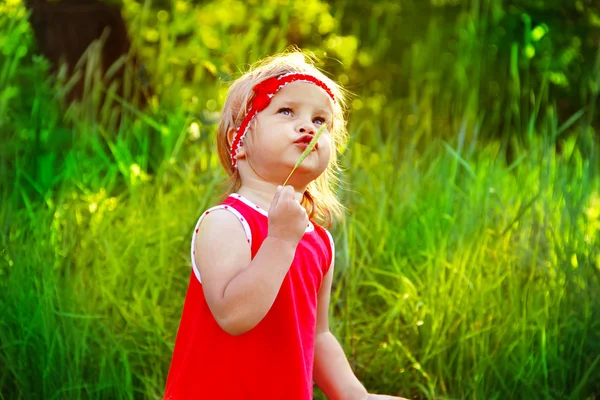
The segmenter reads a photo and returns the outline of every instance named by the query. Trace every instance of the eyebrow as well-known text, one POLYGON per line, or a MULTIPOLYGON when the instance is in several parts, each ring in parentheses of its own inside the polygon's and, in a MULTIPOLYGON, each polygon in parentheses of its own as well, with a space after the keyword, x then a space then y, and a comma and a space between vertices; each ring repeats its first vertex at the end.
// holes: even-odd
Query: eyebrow
MULTIPOLYGON (((293 108, 297 108, 300 104, 300 103, 294 101, 288 100, 281 100, 278 105, 278 107, 287 106, 289 106, 293 108)), ((319 107, 319 108, 316 109, 316 112, 322 114, 326 114, 333 115, 333 110, 329 110, 325 109, 319 107)))

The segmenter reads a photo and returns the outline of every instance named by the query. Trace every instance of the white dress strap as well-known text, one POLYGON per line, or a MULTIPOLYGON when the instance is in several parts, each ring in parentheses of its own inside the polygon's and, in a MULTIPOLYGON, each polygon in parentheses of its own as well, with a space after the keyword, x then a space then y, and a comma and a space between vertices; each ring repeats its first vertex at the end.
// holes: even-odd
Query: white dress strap
POLYGON ((204 218, 210 213, 217 210, 226 210, 230 212, 235 215, 242 225, 244 229, 248 243, 251 248, 252 244, 252 235, 250 227, 247 221, 236 209, 229 205, 225 205, 221 204, 211 208, 206 211, 200 216, 198 221, 195 227, 191 244, 191 255, 192 265, 193 271, 195 275, 199 282, 201 282, 200 272, 195 261, 195 243, 198 231, 201 223, 204 218))
POLYGON ((331 234, 327 229, 324 229, 327 234, 328 238, 329 238, 331 253, 332 256, 330 262, 330 269, 333 264, 335 259, 335 244, 331 234))

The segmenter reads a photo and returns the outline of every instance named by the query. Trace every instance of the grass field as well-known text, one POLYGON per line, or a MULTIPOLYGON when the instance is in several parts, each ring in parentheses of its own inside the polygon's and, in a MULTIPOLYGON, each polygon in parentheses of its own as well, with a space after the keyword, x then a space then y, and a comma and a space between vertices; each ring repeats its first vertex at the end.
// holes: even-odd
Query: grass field
MULTIPOLYGON (((600 188, 594 94, 585 109, 569 118, 559 118, 546 86, 517 94, 526 78, 521 70, 513 70, 501 103, 509 106, 480 105, 469 88, 478 85, 457 78, 446 85, 415 61, 409 97, 383 100, 377 93, 353 97, 349 128, 351 138, 342 155, 342 184, 338 193, 349 210, 346 219, 332 228, 337 248, 331 324, 357 374, 371 391, 422 399, 597 399, 600 395, 600 188), (502 118, 506 134, 493 136, 502 118)), ((157 34, 155 46, 138 46, 154 54, 147 67, 156 77, 154 94, 146 108, 120 100, 115 87, 103 88, 94 69, 97 55, 92 49, 79 77, 86 82, 87 98, 69 106, 62 101, 69 81, 51 82, 46 61, 37 56, 21 2, 12 0, 0 8, 0 146, 0 399, 161 399, 190 272, 189 245, 196 218, 219 198, 224 173, 220 169, 214 143, 214 120, 227 85, 209 73, 213 67, 225 74, 230 65, 244 66, 250 53, 255 59, 288 44, 271 38, 258 47, 256 34, 238 46, 238 53, 198 68, 191 82, 172 59, 186 53, 169 34, 182 20, 170 19, 142 26, 144 17, 132 2, 124 2, 133 38, 157 34)), ((423 60, 435 53, 437 31, 415 46, 423 60)), ((224 34, 220 41, 236 40, 224 34)))

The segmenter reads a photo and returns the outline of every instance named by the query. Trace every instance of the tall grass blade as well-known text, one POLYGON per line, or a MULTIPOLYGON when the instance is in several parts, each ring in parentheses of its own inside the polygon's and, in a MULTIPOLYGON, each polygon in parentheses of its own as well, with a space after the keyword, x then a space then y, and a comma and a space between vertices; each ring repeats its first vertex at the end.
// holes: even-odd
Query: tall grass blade
POLYGON ((326 128, 327 126, 324 124, 319 130, 310 142, 307 147, 301 155, 299 159, 286 179, 283 184, 284 187, 292 175, 297 168, 310 153, 316 145, 320 137, 326 128))
POLYGON ((564 123, 559 127, 557 132, 557 136, 559 136, 575 123, 578 120, 582 117, 587 110, 587 108, 583 108, 578 111, 573 115, 564 123))

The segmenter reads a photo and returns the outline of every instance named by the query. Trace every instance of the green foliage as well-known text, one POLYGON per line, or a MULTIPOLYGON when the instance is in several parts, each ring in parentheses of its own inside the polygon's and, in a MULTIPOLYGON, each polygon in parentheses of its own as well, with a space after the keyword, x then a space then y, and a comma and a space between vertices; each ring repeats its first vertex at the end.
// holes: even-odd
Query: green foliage
POLYGON ((310 43, 319 46, 325 38, 334 41, 338 39, 332 32, 336 24, 326 4, 318 0, 299 2, 281 0, 257 1, 246 2, 234 0, 206 3, 196 7, 188 1, 173 1, 168 8, 158 10, 145 8, 145 3, 127 0, 124 3, 124 16, 129 22, 135 45, 140 49, 141 56, 156 81, 157 93, 162 105, 167 101, 183 99, 185 110, 195 111, 199 108, 214 111, 220 109, 226 88, 221 83, 235 78, 241 68, 268 55, 284 49, 291 43, 301 44, 310 43), (202 93, 192 89, 201 82, 203 86, 202 93))
MULTIPOLYGON (((0 6, 0 398, 161 398, 190 272, 189 245, 196 217, 219 197, 223 176, 214 147, 214 127, 227 85, 249 63, 295 43, 324 58, 323 68, 357 94, 351 101, 350 142, 343 156, 344 191, 339 194, 350 212, 345 222, 334 226, 337 254, 331 325, 357 373, 370 390, 412 398, 595 398, 600 386, 600 187, 594 111, 597 92, 586 78, 598 80, 598 65, 588 63, 577 73, 577 61, 586 51, 586 42, 550 70, 539 60, 565 53, 553 21, 531 17, 527 38, 506 28, 523 22, 523 1, 515 10, 500 2, 412 1, 339 2, 335 1, 198 2, 122 3, 134 45, 145 65, 151 91, 146 108, 118 96, 117 84, 129 88, 139 83, 137 72, 128 66, 124 81, 108 86, 98 73, 101 39, 85 54, 73 79, 60 73, 51 83, 46 62, 37 56, 21 1, 11 0, 0 6), (87 96, 69 106, 62 100, 75 79, 84 79, 87 96), (556 88, 578 97, 577 110, 564 117, 556 88), (548 74, 562 72, 569 85, 557 85, 548 74)), ((577 2, 587 14, 594 15, 592 2, 577 2)))
MULTIPOLYGON (((529 114, 547 112, 539 103, 554 105, 561 118, 567 118, 596 101, 600 79, 600 63, 598 41, 600 37, 598 4, 590 1, 556 1, 544 2, 523 0, 441 1, 417 1, 413 0, 364 2, 332 0, 330 4, 340 19, 340 34, 354 36, 359 43, 356 60, 343 75, 352 87, 360 88, 359 115, 380 117, 389 108, 406 116, 422 117, 414 112, 418 107, 414 98, 432 95, 431 109, 439 124, 460 124, 462 116, 467 112, 480 115, 487 129, 482 133, 485 137, 524 140, 529 128, 529 114), (433 93, 424 93, 423 87, 439 88, 433 93)), ((598 126, 593 107, 587 110, 587 122, 598 126)))
POLYGON ((345 202, 350 208, 350 220, 336 232, 340 269, 333 300, 336 307, 336 331, 344 340, 344 347, 352 352, 358 373, 367 377, 367 385, 380 391, 416 395, 420 398, 585 398, 585 387, 597 388, 599 355, 596 339, 580 335, 580 329, 598 329, 599 271, 600 266, 597 181, 589 160, 583 159, 571 138, 562 156, 540 143, 538 149, 529 151, 511 167, 498 158, 499 145, 492 143, 482 147, 464 141, 464 131, 451 143, 433 143, 423 155, 413 147, 397 152, 398 139, 390 139, 384 151, 372 152, 358 140, 348 149, 347 180, 357 194, 348 195, 345 202), (581 375, 572 386, 574 367, 581 375))
POLYGON ((0 101, 0 126, 5 125, 7 119, 11 118, 11 114, 14 109, 10 105, 21 97, 20 91, 25 89, 13 81, 17 72, 28 52, 31 45, 32 38, 25 19, 25 9, 19 6, 18 2, 11 1, 0 5, 0 30, 4 33, 0 39, 0 65, 2 65, 0 72, 0 88, 1 92, 0 101))

